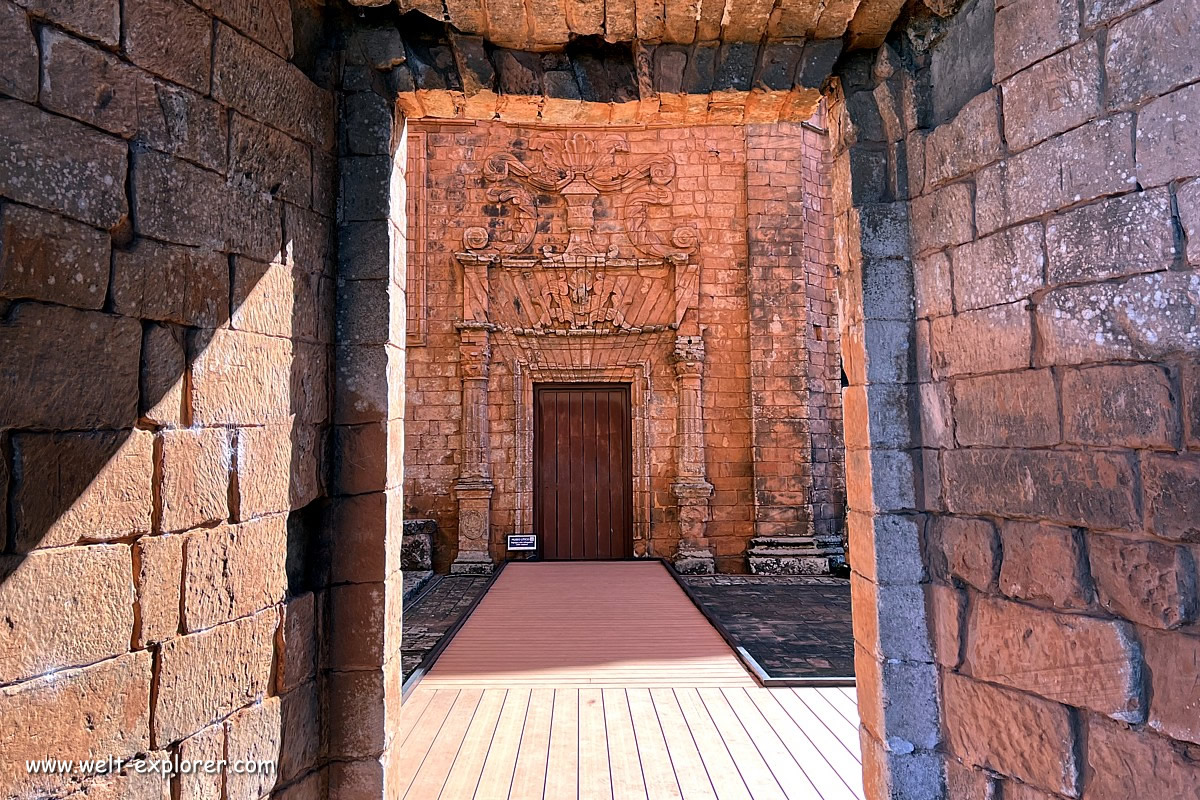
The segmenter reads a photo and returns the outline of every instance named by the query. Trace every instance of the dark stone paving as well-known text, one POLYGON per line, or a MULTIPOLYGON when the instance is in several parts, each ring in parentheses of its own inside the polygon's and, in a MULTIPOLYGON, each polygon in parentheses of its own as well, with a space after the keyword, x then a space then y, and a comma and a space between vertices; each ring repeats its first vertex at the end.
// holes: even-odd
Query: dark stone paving
POLYGON ((713 576, 687 576, 683 579, 706 608, 772 677, 847 677, 853 675, 853 641, 849 581, 841 578, 717 575, 713 576))
POLYGON ((405 680, 413 672, 423 658, 436 644, 444 634, 470 606, 487 584, 488 576, 463 576, 436 576, 431 579, 431 584, 412 601, 404 604, 403 615, 402 668, 405 680))

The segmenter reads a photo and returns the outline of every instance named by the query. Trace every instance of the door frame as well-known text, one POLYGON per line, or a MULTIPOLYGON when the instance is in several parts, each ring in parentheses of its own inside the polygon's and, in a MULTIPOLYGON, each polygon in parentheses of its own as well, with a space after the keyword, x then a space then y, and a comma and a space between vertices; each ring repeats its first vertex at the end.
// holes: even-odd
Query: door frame
POLYGON ((532 485, 532 529, 538 540, 538 556, 546 560, 562 561, 585 560, 625 560, 636 558, 634 458, 633 429, 633 387, 629 381, 570 381, 553 380, 549 381, 534 381, 532 385, 533 398, 531 419, 532 427, 532 459, 531 465, 532 485), (544 390, 588 391, 603 390, 610 391, 621 388, 625 392, 627 413, 624 417, 626 447, 625 471, 621 479, 627 492, 628 501, 625 505, 625 523, 628 534, 628 557, 604 559, 548 559, 545 554, 545 533, 539 529, 537 519, 538 500, 537 471, 539 417, 537 393, 544 390))

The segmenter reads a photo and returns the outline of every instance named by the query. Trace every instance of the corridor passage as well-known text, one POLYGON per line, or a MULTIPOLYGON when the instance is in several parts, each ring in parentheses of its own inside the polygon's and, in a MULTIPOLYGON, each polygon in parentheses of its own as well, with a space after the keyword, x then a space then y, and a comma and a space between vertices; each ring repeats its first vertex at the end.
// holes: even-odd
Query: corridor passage
POLYGON ((605 798, 609 800, 675 798, 859 800, 863 797, 857 709, 853 688, 761 688, 745 670, 733 652, 658 562, 566 562, 509 565, 402 708, 400 772, 404 796, 413 800, 605 798))

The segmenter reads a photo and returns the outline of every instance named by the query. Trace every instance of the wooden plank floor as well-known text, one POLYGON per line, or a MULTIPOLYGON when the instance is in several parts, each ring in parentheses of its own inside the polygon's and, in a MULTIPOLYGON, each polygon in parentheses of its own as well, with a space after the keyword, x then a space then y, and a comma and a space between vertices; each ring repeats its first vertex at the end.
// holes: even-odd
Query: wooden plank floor
POLYGON ((857 706, 853 688, 759 688, 723 641, 658 562, 576 562, 508 566, 427 676, 404 703, 401 722, 400 794, 413 800, 602 798, 608 800, 673 798, 863 800, 857 706))

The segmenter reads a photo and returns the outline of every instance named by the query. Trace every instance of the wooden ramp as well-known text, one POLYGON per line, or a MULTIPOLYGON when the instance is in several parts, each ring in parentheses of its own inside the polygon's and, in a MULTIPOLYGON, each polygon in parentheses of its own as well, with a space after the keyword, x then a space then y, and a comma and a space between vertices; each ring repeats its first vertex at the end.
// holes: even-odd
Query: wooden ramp
POLYGON ((857 707, 852 688, 763 689, 756 684, 727 645, 658 562, 575 562, 509 565, 402 708, 398 771, 400 796, 414 800, 603 798, 607 800, 673 798, 863 800, 857 707))

